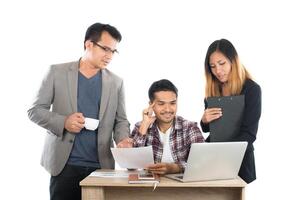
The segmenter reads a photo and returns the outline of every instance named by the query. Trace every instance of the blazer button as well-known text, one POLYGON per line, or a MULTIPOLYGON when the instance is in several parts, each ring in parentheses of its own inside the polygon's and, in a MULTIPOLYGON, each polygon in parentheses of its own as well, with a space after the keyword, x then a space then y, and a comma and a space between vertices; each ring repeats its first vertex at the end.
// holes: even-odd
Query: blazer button
POLYGON ((73 143, 74 142, 71 138, 69 141, 69 143, 73 143))

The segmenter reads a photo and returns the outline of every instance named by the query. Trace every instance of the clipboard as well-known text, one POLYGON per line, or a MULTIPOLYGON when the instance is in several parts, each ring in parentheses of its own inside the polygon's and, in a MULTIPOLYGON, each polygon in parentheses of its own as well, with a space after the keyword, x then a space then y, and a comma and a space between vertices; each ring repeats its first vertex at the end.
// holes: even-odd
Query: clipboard
POLYGON ((212 97, 207 97, 207 102, 208 108, 217 107, 222 109, 222 117, 209 123, 210 133, 210 141, 213 142, 222 142, 231 141, 239 132, 243 116, 245 104, 245 99, 244 95, 239 95, 237 96, 212 97))

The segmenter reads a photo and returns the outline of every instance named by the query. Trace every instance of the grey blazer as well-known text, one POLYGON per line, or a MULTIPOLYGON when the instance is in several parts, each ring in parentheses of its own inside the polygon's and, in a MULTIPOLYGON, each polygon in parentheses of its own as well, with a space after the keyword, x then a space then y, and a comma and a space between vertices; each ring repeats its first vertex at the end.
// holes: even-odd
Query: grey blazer
MULTIPOLYGON (((77 111, 77 92, 79 61, 66 63, 51 66, 48 73, 44 79, 32 106, 28 111, 28 115, 31 120, 47 130, 47 134, 41 161, 42 166, 53 176, 57 175, 61 172, 68 160, 75 139, 75 135, 65 130, 64 125, 65 117, 77 111)), ((110 149, 113 145, 113 139, 117 143, 129 135, 129 123, 126 116, 123 83, 121 79, 105 68, 102 72, 102 94, 99 114, 98 141, 98 155, 101 168, 114 169, 114 161, 110 149)))

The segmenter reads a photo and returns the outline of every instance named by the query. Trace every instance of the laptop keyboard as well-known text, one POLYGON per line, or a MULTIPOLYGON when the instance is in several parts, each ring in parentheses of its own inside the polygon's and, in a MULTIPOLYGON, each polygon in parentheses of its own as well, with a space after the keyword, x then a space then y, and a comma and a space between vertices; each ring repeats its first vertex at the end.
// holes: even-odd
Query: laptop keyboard
POLYGON ((183 179, 183 175, 179 175, 181 176, 176 176, 176 178, 183 179))

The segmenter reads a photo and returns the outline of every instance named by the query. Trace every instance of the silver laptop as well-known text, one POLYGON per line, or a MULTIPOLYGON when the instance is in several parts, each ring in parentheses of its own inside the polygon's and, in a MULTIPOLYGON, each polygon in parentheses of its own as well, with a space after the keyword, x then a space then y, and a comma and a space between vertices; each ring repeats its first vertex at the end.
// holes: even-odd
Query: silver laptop
POLYGON ((210 143, 193 143, 191 147, 185 171, 183 174, 167 174, 166 177, 184 182, 201 181, 215 180, 228 179, 233 179, 237 177, 247 146, 247 142, 212 142, 210 143))

